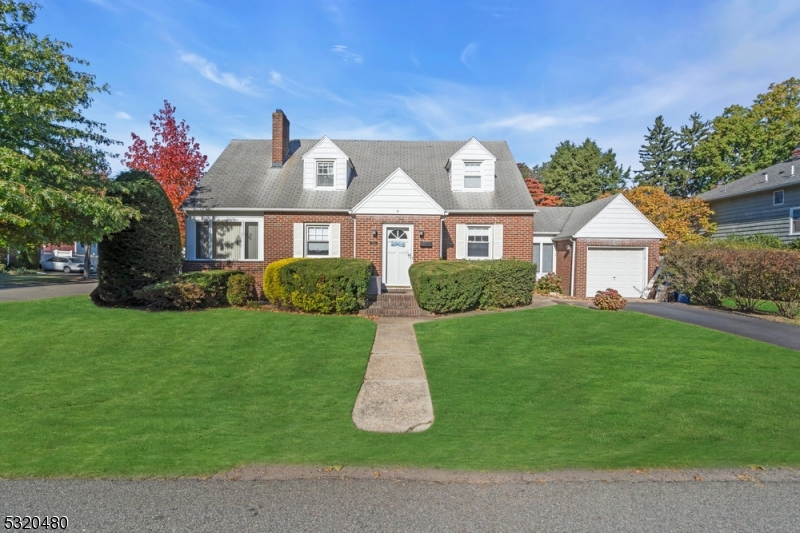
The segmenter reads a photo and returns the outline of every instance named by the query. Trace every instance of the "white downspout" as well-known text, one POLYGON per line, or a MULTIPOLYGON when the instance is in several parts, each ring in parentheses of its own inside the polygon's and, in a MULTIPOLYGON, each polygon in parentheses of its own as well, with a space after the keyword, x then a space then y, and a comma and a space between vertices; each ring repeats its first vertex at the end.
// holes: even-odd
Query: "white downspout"
POLYGON ((350 214, 353 220, 353 258, 357 258, 357 221, 355 215, 350 214))
POLYGON ((571 250, 572 254, 571 261, 572 264, 571 271, 570 297, 574 297, 575 289, 575 264, 576 250, 576 246, 574 238, 570 238, 571 246, 571 250))

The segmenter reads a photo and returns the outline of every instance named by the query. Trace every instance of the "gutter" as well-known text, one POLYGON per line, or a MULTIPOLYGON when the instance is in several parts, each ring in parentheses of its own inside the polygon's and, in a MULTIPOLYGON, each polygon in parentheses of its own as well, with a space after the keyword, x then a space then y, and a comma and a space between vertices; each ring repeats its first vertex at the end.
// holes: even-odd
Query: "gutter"
POLYGON ((575 266, 576 248, 575 239, 570 237, 571 245, 571 256, 572 254, 571 260, 572 264, 571 273, 570 296, 574 298, 575 286, 575 266))
POLYGON ((350 213, 350 211, 346 209, 323 209, 301 208, 232 208, 196 208, 184 209, 182 210, 188 214, 190 212, 218 212, 222 211, 227 212, 259 212, 263 213, 276 212, 296 212, 303 213, 307 212, 322 213, 350 213))
POLYGON ((531 209, 529 210, 450 210, 445 213, 448 214, 514 214, 532 214, 540 212, 538 209, 531 209))

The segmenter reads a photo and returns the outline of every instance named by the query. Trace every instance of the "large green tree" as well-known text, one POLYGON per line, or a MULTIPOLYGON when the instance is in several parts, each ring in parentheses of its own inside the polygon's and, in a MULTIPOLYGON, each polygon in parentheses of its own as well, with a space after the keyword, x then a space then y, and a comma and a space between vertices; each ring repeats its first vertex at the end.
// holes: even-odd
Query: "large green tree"
POLYGON ((123 229, 137 212, 123 205, 118 197, 107 196, 109 189, 117 187, 107 177, 107 148, 115 142, 106 137, 104 124, 88 119, 81 113, 91 105, 93 95, 108 91, 106 86, 98 86, 93 75, 72 69, 89 64, 68 54, 69 44, 49 37, 40 38, 28 30, 35 18, 38 5, 30 3, 0 0, 0 246, 20 247, 47 242, 96 242, 104 235, 123 229))
POLYGON ((732 105, 712 121, 712 132, 696 147, 697 173, 703 180, 703 188, 708 189, 714 184, 732 181, 789 158, 792 150, 800 140, 800 79, 791 78, 783 82, 770 85, 767 92, 757 96, 751 107, 732 105))
POLYGON ((663 116, 659 115, 655 120, 653 127, 648 129, 644 138, 645 142, 638 151, 642 170, 636 171, 634 181, 638 185, 644 185, 658 187, 669 193, 679 175, 676 159, 676 132, 664 123, 663 116))
POLYGON ((537 166, 533 170, 545 187, 545 193, 560 196, 565 206, 576 206, 595 200, 604 193, 615 191, 623 187, 630 176, 630 169, 624 170, 622 166, 617 164, 616 156, 611 149, 604 151, 592 140, 587 138, 582 144, 578 145, 565 140, 557 146, 549 161, 537 166))
POLYGON ((697 172, 698 163, 696 150, 700 143, 704 141, 710 132, 710 123, 703 120, 700 114, 696 112, 689 116, 690 124, 682 126, 677 136, 676 153, 676 161, 678 170, 672 187, 667 192, 673 196, 687 197, 706 190, 707 186, 704 179, 697 172))

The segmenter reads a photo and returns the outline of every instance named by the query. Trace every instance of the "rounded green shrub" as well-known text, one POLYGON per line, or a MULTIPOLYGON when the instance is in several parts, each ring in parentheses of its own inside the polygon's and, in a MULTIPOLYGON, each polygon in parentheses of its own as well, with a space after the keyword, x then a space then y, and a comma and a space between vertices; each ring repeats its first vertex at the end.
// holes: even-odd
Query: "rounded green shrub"
POLYGON ((285 288, 280 277, 280 271, 284 266, 302 259, 300 258, 286 258, 271 263, 264 269, 262 289, 264 297, 274 305, 283 307, 291 305, 291 300, 290 295, 286 293, 285 288))
POLYGON ((228 278, 227 287, 227 300, 230 305, 239 307, 247 305, 249 302, 257 300, 257 294, 254 275, 242 273, 233 275, 228 278))
POLYGON ((477 308, 484 284, 484 271, 478 267, 479 261, 453 261, 439 260, 414 263, 409 269, 409 275, 416 300, 421 308, 438 314, 465 311, 477 308))
POLYGON ((140 171, 128 171, 119 175, 116 182, 122 186, 122 192, 118 193, 124 205, 136 208, 142 216, 137 220, 132 220, 126 229, 106 237, 98 244, 98 285, 91 295, 96 304, 117 306, 136 305, 142 303, 133 293, 147 286, 158 283, 178 273, 182 262, 182 250, 178 222, 171 205, 162 188, 150 174, 140 171))
POLYGON ((362 259, 328 258, 324 259, 304 259, 286 263, 278 271, 283 293, 287 295, 291 306, 302 311, 326 314, 334 313, 345 314, 356 312, 365 305, 369 281, 373 271, 373 267, 370 261, 362 259))

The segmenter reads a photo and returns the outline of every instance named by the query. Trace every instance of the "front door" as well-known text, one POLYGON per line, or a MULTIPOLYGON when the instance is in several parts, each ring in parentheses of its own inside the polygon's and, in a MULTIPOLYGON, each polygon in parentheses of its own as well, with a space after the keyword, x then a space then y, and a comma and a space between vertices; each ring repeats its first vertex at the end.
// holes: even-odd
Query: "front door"
POLYGON ((384 282, 386 286, 402 286, 406 287, 410 286, 410 280, 408 270, 413 261, 413 226, 409 225, 386 225, 384 228, 384 243, 385 257, 384 282))

